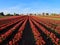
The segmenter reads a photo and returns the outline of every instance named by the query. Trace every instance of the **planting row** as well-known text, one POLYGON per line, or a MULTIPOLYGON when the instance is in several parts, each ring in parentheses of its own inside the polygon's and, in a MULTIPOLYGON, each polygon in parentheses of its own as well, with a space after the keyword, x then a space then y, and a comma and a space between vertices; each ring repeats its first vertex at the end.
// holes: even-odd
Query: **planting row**
MULTIPOLYGON (((0 45, 60 45, 60 34, 59 34, 57 30, 57 33, 54 29, 53 31, 53 27, 52 26, 51 28, 52 24, 56 24, 52 22, 54 22, 54 20, 49 20, 51 21, 47 20, 49 19, 39 18, 35 16, 17 16, 19 17, 14 17, 3 20, 1 19, 0 21, 2 21, 0 24, 1 24, 0 27, 0 45), (2 22, 6 21, 5 22, 5 23, 2 22), (42 19, 43 19, 43 20, 42 21, 42 19)), ((58 22, 58 24, 59 24, 59 23, 58 22)))

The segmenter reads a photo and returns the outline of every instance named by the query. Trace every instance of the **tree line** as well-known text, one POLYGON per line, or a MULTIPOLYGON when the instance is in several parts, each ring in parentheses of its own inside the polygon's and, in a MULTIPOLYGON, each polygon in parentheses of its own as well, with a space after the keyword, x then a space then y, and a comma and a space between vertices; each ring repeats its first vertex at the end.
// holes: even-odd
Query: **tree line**
POLYGON ((0 16, 17 16, 20 15, 15 13, 13 14, 9 14, 11 13, 5 14, 2 12, 0 12, 0 16))
MULTIPOLYGON (((54 15, 58 15, 60 14, 52 13, 51 14, 47 13, 37 14, 33 14, 31 13, 26 15, 41 15, 46 16, 51 15, 56 16, 54 15)), ((20 14, 13 13, 15 14, 11 14, 9 13, 5 15, 3 12, 0 12, 0 16, 18 16, 20 14)), ((24 15, 24 14, 23 13, 23 15, 24 15)))

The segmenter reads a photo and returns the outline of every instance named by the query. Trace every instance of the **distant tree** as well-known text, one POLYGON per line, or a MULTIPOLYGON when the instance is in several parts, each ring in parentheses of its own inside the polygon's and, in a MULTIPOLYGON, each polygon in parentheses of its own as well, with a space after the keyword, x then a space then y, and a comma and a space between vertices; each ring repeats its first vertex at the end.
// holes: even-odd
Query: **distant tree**
POLYGON ((16 15, 16 13, 13 14, 16 15))
POLYGON ((44 16, 45 14, 43 11, 42 15, 44 16))
POLYGON ((2 11, 0 14, 2 16, 4 16, 4 13, 2 11))
POLYGON ((58 14, 55 13, 50 14, 54 16, 58 14))
POLYGON ((11 16, 11 14, 9 13, 7 14, 5 15, 7 16, 11 16))
POLYGON ((46 13, 46 15, 49 15, 49 13, 46 13))
POLYGON ((34 15, 36 15, 35 13, 34 15))
POLYGON ((16 14, 16 16, 19 16, 19 14, 16 14))
POLYGON ((28 14, 31 15, 32 15, 32 13, 28 14))
POLYGON ((15 16, 19 16, 19 14, 14 13, 15 16))
POLYGON ((40 15, 42 14, 37 14, 40 15))

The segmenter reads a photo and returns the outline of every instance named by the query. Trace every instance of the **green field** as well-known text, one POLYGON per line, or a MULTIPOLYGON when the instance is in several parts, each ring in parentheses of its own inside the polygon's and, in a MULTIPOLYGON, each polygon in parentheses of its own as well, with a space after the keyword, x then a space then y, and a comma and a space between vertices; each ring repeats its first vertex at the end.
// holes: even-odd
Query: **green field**
POLYGON ((0 18, 6 17, 4 16, 0 16, 0 18))
POLYGON ((60 18, 52 18, 55 20, 60 20, 60 18))

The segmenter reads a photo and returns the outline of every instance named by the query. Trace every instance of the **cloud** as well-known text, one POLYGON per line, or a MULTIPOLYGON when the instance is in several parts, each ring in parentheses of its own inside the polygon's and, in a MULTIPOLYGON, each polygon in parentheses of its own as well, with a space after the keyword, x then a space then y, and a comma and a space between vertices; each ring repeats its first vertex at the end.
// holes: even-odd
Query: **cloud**
POLYGON ((16 13, 25 13, 23 14, 29 13, 33 13, 37 12, 35 7, 37 7, 34 5, 38 4, 36 2, 32 3, 34 2, 28 4, 26 3, 19 3, 18 5, 14 6, 1 9, 0 8, 0 12, 4 12, 5 14, 10 13, 14 14, 13 13, 15 12, 16 13))
POLYGON ((3 8, 5 9, 0 9, 0 12, 4 12, 5 14, 9 13, 13 13, 18 10, 19 10, 19 7, 17 6, 13 6, 15 7, 3 8))
POLYGON ((32 13, 40 13, 44 12, 53 13, 51 12, 56 13, 57 11, 57 14, 59 10, 60 12, 60 9, 55 8, 51 8, 50 6, 45 5, 45 8, 44 5, 45 4, 37 2, 33 2, 28 4, 22 3, 17 4, 19 5, 9 7, 2 9, 0 9, 0 12, 4 12, 5 14, 9 13, 13 14, 14 13, 22 13, 20 14, 25 13, 23 14, 32 13))

